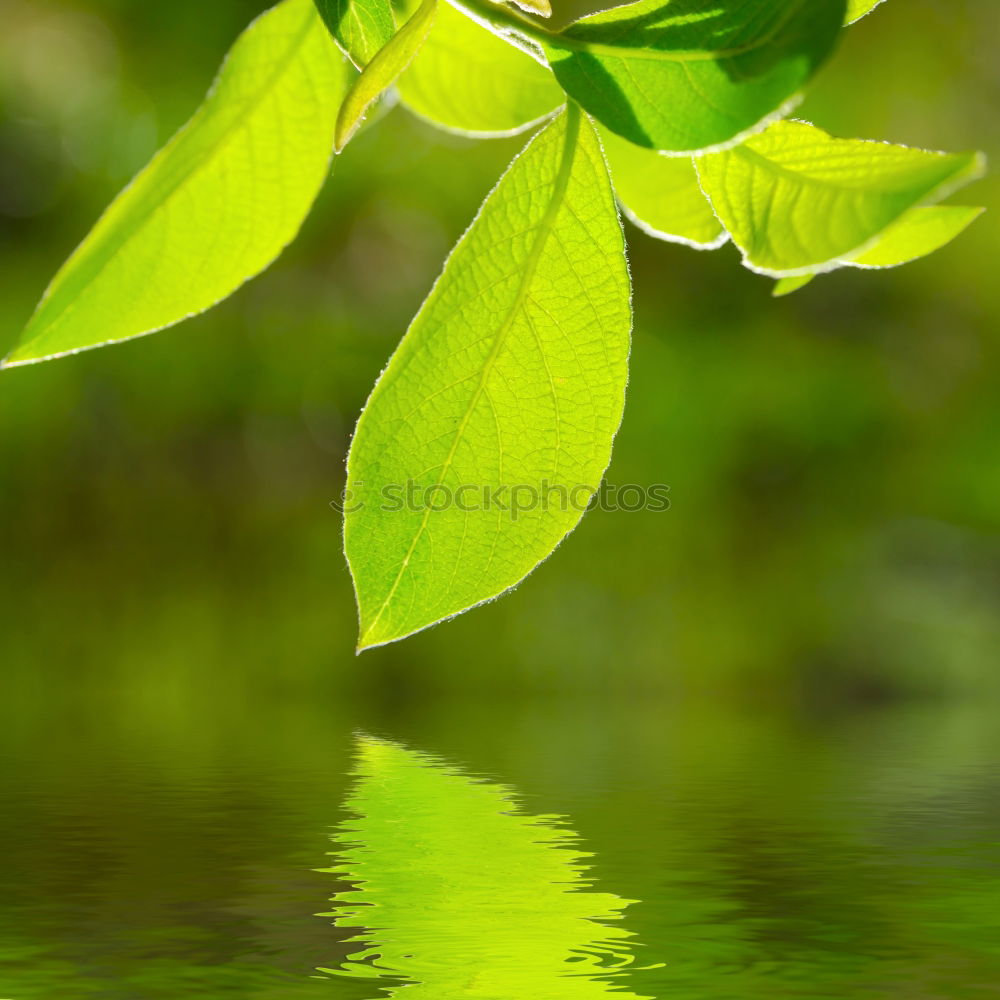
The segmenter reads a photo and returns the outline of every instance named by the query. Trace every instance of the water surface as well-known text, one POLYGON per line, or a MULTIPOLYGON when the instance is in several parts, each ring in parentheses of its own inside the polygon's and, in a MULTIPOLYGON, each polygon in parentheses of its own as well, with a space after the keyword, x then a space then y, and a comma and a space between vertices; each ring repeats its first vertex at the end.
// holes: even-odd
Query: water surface
POLYGON ((540 702, 485 705, 189 705, 175 715, 151 706, 124 717, 89 706, 70 717, 10 712, 0 740, 0 820, 4 857, 0 904, 0 996, 5 1000, 177 1000, 419 997, 572 1000, 611 995, 692 1000, 1000 997, 1000 739, 993 705, 914 705, 827 713, 709 705, 540 702))

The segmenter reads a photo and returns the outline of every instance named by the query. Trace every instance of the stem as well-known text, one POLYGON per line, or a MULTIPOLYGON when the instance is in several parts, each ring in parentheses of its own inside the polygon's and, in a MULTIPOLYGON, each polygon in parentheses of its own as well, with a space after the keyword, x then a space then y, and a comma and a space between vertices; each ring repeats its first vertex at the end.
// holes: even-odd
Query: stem
POLYGON ((453 5, 464 9, 476 19, 483 21, 496 28, 512 29, 535 41, 543 44, 553 36, 553 32, 522 14, 507 6, 501 6, 487 0, 453 0, 453 5))

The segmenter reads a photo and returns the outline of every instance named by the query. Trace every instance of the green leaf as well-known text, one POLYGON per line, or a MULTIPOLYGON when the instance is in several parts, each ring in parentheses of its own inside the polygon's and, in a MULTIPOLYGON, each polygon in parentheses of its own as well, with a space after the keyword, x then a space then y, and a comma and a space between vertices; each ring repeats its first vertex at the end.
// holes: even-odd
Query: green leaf
POLYGON ((614 188, 623 211, 635 225, 652 236, 701 249, 716 249, 729 238, 701 190, 693 160, 687 157, 667 157, 657 152, 634 145, 602 128, 601 137, 608 160, 614 188))
POLYGON ((816 274, 806 274, 802 275, 781 278, 776 281, 772 291, 772 296, 776 298, 784 297, 800 289, 815 279, 816 274))
POLYGON ((391 0, 315 0, 320 13, 338 44, 358 68, 362 68, 369 63, 376 53, 388 43, 395 31, 391 0))
POLYGON ((361 123, 368 108, 397 78, 410 64, 432 28, 438 10, 438 0, 423 0, 418 8, 385 46, 379 50, 355 80, 341 106, 336 125, 335 146, 337 152, 342 151, 361 123))
POLYGON ((730 144, 789 110, 791 101, 832 51, 844 18, 845 0, 645 0, 580 19, 544 42, 555 75, 566 91, 608 128, 639 146, 678 152, 697 152, 730 144))
POLYGON ((577 835, 556 817, 527 815, 507 787, 468 776, 440 760, 386 741, 365 737, 359 739, 354 788, 344 806, 353 816, 340 824, 334 837, 336 863, 325 871, 357 886, 334 895, 332 917, 352 948, 338 968, 318 971, 359 980, 383 979, 378 992, 419 1000, 458 998, 543 998, 547 1000, 638 1000, 632 992, 611 989, 617 974, 633 961, 632 933, 622 925, 622 915, 631 901, 591 888, 577 835))
POLYGON ((843 260, 865 250, 872 241, 916 206, 938 200, 982 174, 985 160, 977 153, 946 154, 871 141, 838 139, 804 122, 781 122, 734 149, 697 159, 701 184, 723 224, 743 253, 746 267, 777 277, 834 269, 843 260))
POLYGON ((852 24, 869 13, 876 7, 880 5, 885 0, 848 0, 847 5, 847 14, 845 24, 852 24))
POLYGON ((423 47, 397 84, 401 100, 410 110, 434 124, 469 135, 487 137, 513 134, 539 121, 565 102, 565 96, 549 70, 527 54, 499 38, 484 27, 447 4, 442 4, 435 24, 423 47))
MULTIPOLYGON (((899 221, 887 229, 864 251, 855 257, 839 262, 839 266, 845 266, 868 269, 883 269, 899 266, 934 252, 953 240, 971 224, 985 209, 978 207, 932 205, 915 208, 899 221)), ((772 293, 774 297, 784 296, 802 287, 815 278, 815 273, 779 279, 772 293)))
POLYGON ((379 381, 359 421, 348 462, 348 493, 356 507, 345 519, 345 545, 360 605, 360 649, 394 641, 503 593, 524 578, 578 522, 607 465, 623 407, 631 322, 630 289, 621 229, 597 135, 572 104, 533 139, 508 170, 449 259, 442 274, 379 381), (390 508, 410 483, 421 495, 390 508), (546 501, 531 506, 527 490, 547 490, 546 501))
POLYGON ((963 232, 985 210, 981 207, 938 205, 916 208, 897 223, 886 230, 870 248, 845 263, 849 266, 864 268, 892 268, 909 262, 934 252, 950 242, 963 232))
POLYGON ((309 0, 286 0, 254 22, 236 43, 206 101, 187 124, 117 198, 54 279, 6 364, 13 365, 46 359, 129 338, 170 326, 219 302, 267 266, 295 236, 328 173, 336 112, 346 87, 348 68, 309 0))

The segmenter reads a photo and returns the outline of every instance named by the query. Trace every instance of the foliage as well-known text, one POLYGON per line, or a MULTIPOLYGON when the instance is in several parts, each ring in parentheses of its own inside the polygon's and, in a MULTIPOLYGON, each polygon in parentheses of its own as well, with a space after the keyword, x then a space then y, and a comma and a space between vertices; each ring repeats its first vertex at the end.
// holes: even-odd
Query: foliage
POLYGON ((402 9, 399 29, 386 0, 317 0, 322 19, 307 0, 284 0, 240 38, 202 109, 119 197, 54 280, 6 365, 30 363, 162 329, 221 300, 274 259, 300 226, 326 172, 331 146, 343 148, 373 102, 397 80, 403 103, 444 128, 479 136, 515 132, 567 105, 528 145, 487 200, 396 352, 362 416, 350 455, 345 539, 361 612, 361 648, 392 641, 491 598, 520 582, 576 524, 583 508, 511 510, 509 504, 388 511, 380 503, 389 487, 468 488, 492 495, 522 486, 594 495, 610 456, 627 380, 630 289, 609 179, 594 124, 604 136, 617 195, 627 214, 653 235, 711 248, 731 237, 750 268, 778 278, 781 295, 836 267, 889 267, 937 249, 967 227, 979 210, 933 204, 982 172, 982 158, 835 138, 805 122, 781 121, 835 46, 842 29, 876 4, 793 0, 648 0, 583 18, 559 31, 488 0, 463 0, 453 9, 431 0, 402 9), (361 74, 356 76, 323 31, 322 22, 361 74))

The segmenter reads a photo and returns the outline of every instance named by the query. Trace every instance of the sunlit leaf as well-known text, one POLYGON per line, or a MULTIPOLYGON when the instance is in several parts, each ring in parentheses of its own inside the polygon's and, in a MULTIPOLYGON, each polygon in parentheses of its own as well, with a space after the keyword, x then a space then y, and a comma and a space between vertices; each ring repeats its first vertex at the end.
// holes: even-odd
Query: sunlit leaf
POLYGON ((346 516, 345 542, 360 607, 361 648, 392 641, 503 593, 527 575, 579 521, 587 496, 597 490, 623 409, 631 319, 630 292, 621 229, 598 139, 590 123, 572 105, 530 142, 502 179, 459 244, 378 383, 359 422, 348 462, 348 489, 356 510, 346 516), (421 487, 423 502, 406 500, 394 511, 385 500, 410 485, 421 487))
POLYGON ((691 152, 718 147, 759 128, 783 110, 831 52, 844 20, 845 0, 642 0, 580 19, 544 43, 554 72, 566 91, 608 128, 638 145, 661 150, 691 152))
POLYGON ((885 230, 916 206, 938 200, 982 174, 984 164, 980 153, 946 154, 870 141, 837 139, 804 122, 781 122, 736 148, 696 160, 702 185, 722 223, 743 253, 746 266, 775 277, 833 269, 842 260, 862 251, 885 230))
POLYGON ((337 108, 346 89, 348 68, 309 0, 286 0, 254 22, 237 41, 208 98, 192 119, 117 198, 55 278, 6 364, 37 361, 144 334, 172 325, 219 302, 268 265, 295 236, 329 170, 337 108))
POLYGON ((781 278, 776 281, 772 291, 772 296, 778 298, 786 296, 800 289, 815 279, 816 274, 806 274, 781 278))
MULTIPOLYGON (((896 267, 930 254, 941 248, 961 234, 985 210, 979 207, 934 205, 915 208, 881 234, 872 245, 856 256, 839 262, 840 266, 870 269, 880 269, 896 267)), ((777 281, 772 293, 776 297, 784 296, 802 287, 815 278, 815 273, 783 278, 777 281)))
POLYGON ((389 42, 395 31, 391 0, 314 0, 333 37, 356 66, 362 68, 389 42))
POLYGON ((654 151, 637 146, 602 128, 601 137, 607 156, 615 192, 625 214, 638 226, 652 236, 702 249, 713 249, 725 243, 727 236, 700 187, 693 159, 686 157, 666 157, 654 151))
POLYGON ((507 135, 538 121, 564 103, 565 96, 551 72, 534 59, 446 3, 441 5, 436 22, 424 45, 409 68, 399 79, 398 88, 402 102, 415 113, 437 125, 475 136, 507 135))
POLYGON ((508 788, 469 777, 436 759, 378 739, 360 738, 355 776, 357 783, 345 806, 354 816, 341 824, 335 838, 337 863, 327 871, 359 886, 333 896, 335 925, 351 932, 356 949, 339 968, 319 971, 359 979, 381 978, 380 991, 417 1000, 457 1000, 461 998, 543 998, 551 1000, 637 999, 634 994, 614 989, 616 973, 632 963, 631 934, 620 922, 629 901, 608 893, 589 890, 575 833, 554 818, 524 814, 508 788))
POLYGON ((964 231, 985 210, 980 207, 937 205, 919 207, 882 233, 875 244, 846 263, 850 266, 868 268, 889 268, 901 265, 932 253, 949 243, 964 231))
POLYGON ((375 54, 365 67, 360 76, 356 78, 343 102, 337 119, 335 145, 338 152, 342 150, 360 125, 368 108, 398 77, 409 65, 431 30, 438 10, 438 0, 423 0, 411 16, 384 47, 375 54))
POLYGON ((848 0, 847 5, 847 15, 845 23, 852 24, 870 12, 876 7, 880 5, 885 0, 848 0))

